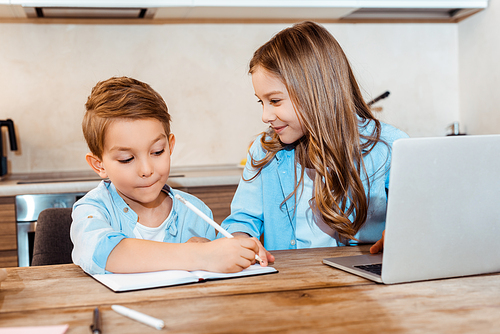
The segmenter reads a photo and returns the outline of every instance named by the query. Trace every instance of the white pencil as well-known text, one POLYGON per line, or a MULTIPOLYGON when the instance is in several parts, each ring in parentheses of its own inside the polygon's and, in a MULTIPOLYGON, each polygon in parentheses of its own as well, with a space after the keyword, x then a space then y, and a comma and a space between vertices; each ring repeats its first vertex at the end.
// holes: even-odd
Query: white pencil
POLYGON ((122 315, 157 329, 160 330, 164 327, 164 323, 162 320, 158 319, 137 311, 118 305, 112 305, 111 308, 116 312, 122 315))
MULTIPOLYGON (((233 238, 234 236, 232 235, 223 228, 217 223, 192 204, 188 201, 178 194, 176 194, 175 197, 177 199, 187 206, 190 209, 209 224, 212 226, 223 235, 228 238, 233 238)), ((262 259, 256 253, 255 258, 258 262, 262 262, 262 259)))

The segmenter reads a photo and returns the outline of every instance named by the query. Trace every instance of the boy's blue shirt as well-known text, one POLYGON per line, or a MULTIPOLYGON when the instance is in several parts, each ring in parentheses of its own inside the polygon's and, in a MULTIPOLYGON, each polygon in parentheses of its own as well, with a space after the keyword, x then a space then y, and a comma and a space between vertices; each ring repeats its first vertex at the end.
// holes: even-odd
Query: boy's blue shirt
MULTIPOLYGON (((296 234, 296 221, 294 213, 295 197, 291 197, 282 205, 286 197, 293 192, 295 184, 295 151, 293 147, 286 148, 278 152, 273 159, 264 167, 259 175, 252 180, 248 181, 256 172, 251 165, 251 155, 256 160, 260 160, 265 156, 266 152, 261 145, 259 136, 255 141, 249 151, 244 171, 231 205, 231 214, 221 225, 231 233, 238 232, 244 232, 258 239, 264 233, 264 247, 269 250, 292 249, 297 249, 296 234)), ((389 173, 391 158, 391 147, 395 140, 409 137, 406 133, 388 124, 382 123, 381 139, 388 144, 378 143, 368 155, 364 157, 365 168, 370 180, 370 203, 366 221, 355 237, 362 243, 372 243, 381 238, 385 225, 387 201, 387 192, 389 184, 389 173)), ((373 122, 367 122, 363 124, 360 119, 359 130, 361 134, 369 135, 373 132, 374 126, 373 122)), ((366 190, 366 178, 362 178, 366 190)), ((337 238, 337 244, 341 245, 337 238)))
MULTIPOLYGON (((86 272, 90 274, 101 274, 108 273, 105 269, 107 258, 116 245, 124 238, 135 238, 133 231, 138 219, 137 215, 118 194, 113 184, 109 181, 102 181, 99 185, 74 204, 72 215, 73 221, 71 227, 71 239, 74 245, 72 256, 73 262, 81 267, 86 272)), ((215 229, 177 200, 173 200, 172 208, 165 227, 166 231, 164 242, 175 243, 184 243, 192 237, 204 237, 211 240, 215 239, 215 229)), ((175 194, 180 194, 208 216, 212 218, 212 212, 202 201, 191 195, 165 185, 163 189, 170 197, 174 198, 175 194)))

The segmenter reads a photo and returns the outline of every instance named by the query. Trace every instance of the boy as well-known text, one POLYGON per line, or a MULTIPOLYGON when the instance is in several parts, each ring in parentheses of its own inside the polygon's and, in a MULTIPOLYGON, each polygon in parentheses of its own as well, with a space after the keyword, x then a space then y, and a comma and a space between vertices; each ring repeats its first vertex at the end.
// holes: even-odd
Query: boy
POLYGON ((72 254, 73 261, 89 274, 146 272, 171 269, 188 270, 204 270, 220 272, 237 272, 253 263, 258 247, 253 239, 224 238, 208 242, 215 238, 215 230, 180 202, 173 200, 176 193, 180 194, 208 215, 212 216, 210 209, 202 202, 193 196, 171 188, 166 185, 170 169, 170 156, 175 144, 175 137, 170 132, 170 118, 166 104, 159 94, 148 85, 132 78, 118 77, 99 82, 92 90, 86 104, 86 112, 82 125, 84 135, 91 152, 86 155, 86 160, 92 169, 105 180, 74 204, 72 216, 71 237, 74 247, 72 254))

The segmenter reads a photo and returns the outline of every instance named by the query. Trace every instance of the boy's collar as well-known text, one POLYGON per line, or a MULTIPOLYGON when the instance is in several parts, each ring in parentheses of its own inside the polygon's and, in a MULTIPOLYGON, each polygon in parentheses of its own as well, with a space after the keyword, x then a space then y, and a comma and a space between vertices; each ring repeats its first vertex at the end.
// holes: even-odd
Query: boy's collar
POLYGON ((174 197, 171 187, 166 184, 165 184, 161 190, 162 191, 166 193, 168 195, 173 198, 174 197))

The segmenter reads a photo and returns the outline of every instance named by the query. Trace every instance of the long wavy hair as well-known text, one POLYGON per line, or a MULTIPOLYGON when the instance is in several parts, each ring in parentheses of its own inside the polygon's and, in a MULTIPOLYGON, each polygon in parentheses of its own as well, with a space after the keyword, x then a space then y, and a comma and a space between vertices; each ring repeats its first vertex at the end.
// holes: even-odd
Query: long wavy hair
MULTIPOLYGON (((295 175, 296 185, 293 192, 286 197, 285 201, 295 195, 303 181, 305 168, 315 169, 313 198, 309 202, 311 207, 317 210, 324 222, 338 233, 341 240, 349 239, 356 240, 355 235, 366 221, 369 202, 369 181, 362 158, 380 141, 381 125, 375 118, 363 98, 346 56, 335 38, 324 27, 312 22, 302 22, 280 32, 255 52, 249 66, 249 74, 254 73, 258 69, 262 69, 279 78, 284 84, 306 133, 302 138, 295 143, 295 161, 302 166, 300 177, 295 175), (363 121, 371 119, 374 123, 374 132, 367 136, 361 135, 358 129, 359 123, 358 117, 363 121), (367 194, 361 179, 365 179, 368 185, 367 194), (352 214, 354 219, 349 221, 352 214)), ((251 159, 251 164, 258 171, 254 178, 275 157, 276 153, 286 146, 271 127, 261 138, 261 143, 266 152, 265 158, 258 161, 251 159)))

